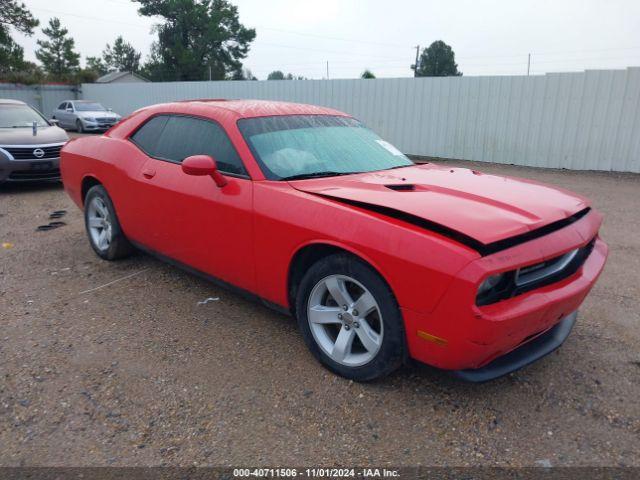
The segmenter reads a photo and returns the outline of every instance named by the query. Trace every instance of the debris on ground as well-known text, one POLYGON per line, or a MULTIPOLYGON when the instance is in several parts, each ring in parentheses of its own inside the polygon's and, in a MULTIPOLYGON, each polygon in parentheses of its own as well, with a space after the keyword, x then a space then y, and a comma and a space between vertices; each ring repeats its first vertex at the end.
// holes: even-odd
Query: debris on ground
POLYGON ((82 291, 77 295, 81 295, 93 292, 104 288, 112 285, 119 282, 133 277, 143 273, 149 269, 146 268, 141 270, 124 276, 111 281, 96 287, 82 291))
POLYGON ((50 220, 51 219, 57 219, 63 217, 68 212, 65 210, 57 210, 53 212, 49 215, 50 220))
POLYGON ((66 223, 62 221, 54 221, 46 225, 42 225, 38 226, 36 230, 39 231, 46 231, 61 227, 62 226, 66 225, 66 223))
POLYGON ((197 305, 205 305, 209 303, 219 301, 219 297, 209 297, 202 301, 197 302, 197 305))

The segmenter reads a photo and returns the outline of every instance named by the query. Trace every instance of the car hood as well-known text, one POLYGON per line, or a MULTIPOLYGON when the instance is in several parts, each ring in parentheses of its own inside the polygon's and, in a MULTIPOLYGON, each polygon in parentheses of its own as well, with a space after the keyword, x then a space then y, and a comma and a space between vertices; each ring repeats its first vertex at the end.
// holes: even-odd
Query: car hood
POLYGON ((114 112, 110 111, 84 111, 80 112, 76 112, 77 115, 83 118, 117 118, 120 116, 114 112))
POLYGON ((461 234, 486 245, 530 232, 555 222, 566 219, 590 206, 588 200, 573 193, 527 180, 490 175, 463 168, 450 168, 428 164, 391 170, 335 177, 294 181, 288 182, 297 190, 330 198, 364 208, 372 208, 381 213, 403 219, 418 218, 461 234))
POLYGON ((68 141, 68 136, 64 130, 55 126, 49 126, 45 127, 38 127, 35 136, 31 127, 19 128, 0 128, 0 145, 8 146, 13 145, 38 145, 45 144, 64 143, 68 141))

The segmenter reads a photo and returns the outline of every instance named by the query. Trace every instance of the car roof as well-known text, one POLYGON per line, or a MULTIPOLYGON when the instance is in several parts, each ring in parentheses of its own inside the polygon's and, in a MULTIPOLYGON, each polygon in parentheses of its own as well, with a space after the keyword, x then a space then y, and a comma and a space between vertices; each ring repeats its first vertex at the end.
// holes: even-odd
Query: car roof
MULTIPOLYGON (((334 115, 345 116, 345 113, 330 108, 313 105, 296 103, 265 100, 237 100, 215 99, 196 99, 177 102, 168 105, 178 107, 186 104, 204 108, 222 109, 233 113, 239 118, 285 115, 334 115)), ((157 109, 167 108, 167 104, 153 106, 148 108, 157 109)))
POLYGON ((18 100, 10 99, 1 99, 0 97, 0 104, 11 105, 26 105, 26 103, 18 100))

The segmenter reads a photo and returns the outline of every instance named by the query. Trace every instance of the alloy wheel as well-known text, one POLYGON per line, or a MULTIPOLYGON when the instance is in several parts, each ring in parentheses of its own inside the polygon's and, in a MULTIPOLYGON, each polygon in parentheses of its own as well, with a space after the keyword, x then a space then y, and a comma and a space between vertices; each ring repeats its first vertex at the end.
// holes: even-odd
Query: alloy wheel
POLYGON ((103 199, 95 195, 91 200, 88 206, 88 227, 92 242, 101 251, 106 251, 109 247, 112 237, 112 223, 108 209, 103 199))
POLYGON ((362 366, 374 359, 381 347, 383 338, 383 324, 381 312, 377 302, 369 290, 356 280, 346 275, 331 275, 319 281, 312 290, 307 304, 307 317, 312 334, 317 344, 327 356, 339 364, 351 367, 362 366))

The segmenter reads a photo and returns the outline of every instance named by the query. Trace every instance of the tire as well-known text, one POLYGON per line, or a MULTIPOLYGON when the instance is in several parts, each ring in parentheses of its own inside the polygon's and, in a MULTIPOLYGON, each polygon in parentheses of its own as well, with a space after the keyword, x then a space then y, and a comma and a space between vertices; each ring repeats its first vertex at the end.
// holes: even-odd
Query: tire
POLYGON ((94 185, 87 193, 85 197, 84 210, 85 226, 90 244, 97 255, 103 259, 111 261, 127 257, 132 253, 133 248, 122 231, 112 202, 105 188, 101 185, 94 185))
POLYGON ((350 254, 334 254, 320 260, 309 269, 300 282, 296 297, 296 314, 299 327, 306 344, 311 352, 321 364, 331 371, 346 378, 360 382, 369 381, 386 376, 401 366, 406 360, 406 344, 402 316, 394 295, 385 281, 373 268, 350 254), (339 297, 350 304, 346 306, 334 298, 339 297), (358 305, 364 306, 364 312, 356 312, 358 305), (331 291, 340 293, 335 296, 331 291))
POLYGON ((84 129, 81 120, 77 119, 79 120, 76 120, 76 127, 77 133, 84 133, 84 129))

